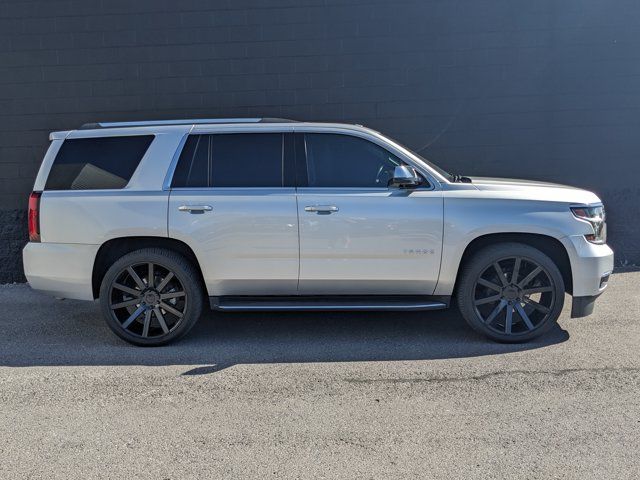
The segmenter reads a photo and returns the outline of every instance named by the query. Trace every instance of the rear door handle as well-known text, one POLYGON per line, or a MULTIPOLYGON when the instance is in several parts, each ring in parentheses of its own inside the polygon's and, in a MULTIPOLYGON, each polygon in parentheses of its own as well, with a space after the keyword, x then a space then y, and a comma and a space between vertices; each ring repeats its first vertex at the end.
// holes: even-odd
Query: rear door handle
POLYGON ((338 212, 339 210, 340 209, 336 206, 332 205, 315 205, 311 206, 305 206, 304 210, 307 212, 325 213, 329 213, 338 212))
POLYGON ((197 213, 202 213, 213 210, 213 207, 209 205, 182 205, 178 207, 178 210, 182 212, 197 213))

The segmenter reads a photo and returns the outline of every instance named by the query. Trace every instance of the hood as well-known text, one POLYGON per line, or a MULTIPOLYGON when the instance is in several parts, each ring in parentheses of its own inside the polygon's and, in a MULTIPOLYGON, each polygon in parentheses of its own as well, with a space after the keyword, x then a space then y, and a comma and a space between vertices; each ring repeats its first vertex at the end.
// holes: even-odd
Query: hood
POLYGON ((557 201, 580 204, 585 204, 600 203, 600 199, 592 192, 574 187, 564 185, 545 182, 529 180, 501 178, 479 177, 470 177, 475 188, 483 192, 494 192, 501 197, 511 197, 521 199, 528 199, 546 201, 557 201))

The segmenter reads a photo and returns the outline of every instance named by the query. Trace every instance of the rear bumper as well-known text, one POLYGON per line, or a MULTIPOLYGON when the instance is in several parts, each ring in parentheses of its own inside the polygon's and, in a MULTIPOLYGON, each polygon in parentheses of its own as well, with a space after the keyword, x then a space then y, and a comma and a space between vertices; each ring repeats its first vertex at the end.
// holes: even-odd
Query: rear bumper
POLYGON ((93 264, 100 245, 45 243, 37 243, 29 242, 23 250, 23 264, 26 278, 32 288, 57 297, 84 300, 93 300, 92 278, 93 264))

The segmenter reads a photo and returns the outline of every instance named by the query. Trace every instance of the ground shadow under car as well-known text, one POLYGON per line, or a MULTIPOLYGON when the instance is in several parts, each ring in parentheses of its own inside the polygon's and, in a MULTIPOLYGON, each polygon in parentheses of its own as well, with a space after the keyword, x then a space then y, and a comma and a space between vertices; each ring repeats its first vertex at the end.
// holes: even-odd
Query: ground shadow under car
POLYGON ((431 312, 321 312, 220 313, 207 312, 186 338, 174 344, 158 348, 143 348, 130 346, 113 335, 102 319, 96 302, 60 301, 34 292, 25 285, 6 288, 0 292, 0 327, 3 333, 0 337, 0 366, 26 367, 30 366, 137 365, 157 366, 164 365, 183 365, 191 367, 183 374, 190 375, 210 374, 238 364, 427 360, 432 359, 458 358, 500 354, 534 349, 564 342, 570 337, 559 325, 541 338, 525 344, 501 344, 489 341, 469 329, 455 309, 431 312))

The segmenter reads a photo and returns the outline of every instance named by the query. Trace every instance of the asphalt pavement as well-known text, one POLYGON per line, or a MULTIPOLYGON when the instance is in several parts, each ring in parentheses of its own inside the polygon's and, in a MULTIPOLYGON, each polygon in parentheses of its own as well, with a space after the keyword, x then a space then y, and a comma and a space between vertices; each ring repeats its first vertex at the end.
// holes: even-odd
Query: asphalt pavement
POLYGON ((608 290, 597 302, 595 315, 581 319, 569 319, 569 296, 558 327, 538 341, 521 345, 494 344, 471 331, 456 311, 397 313, 207 313, 187 338, 174 345, 155 349, 131 347, 114 336, 101 319, 97 303, 54 299, 31 291, 27 285, 0 286, 0 479, 42 478, 79 479, 96 478, 211 479, 234 478, 359 478, 482 479, 487 478, 640 479, 640 272, 614 273, 608 290))

